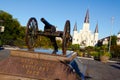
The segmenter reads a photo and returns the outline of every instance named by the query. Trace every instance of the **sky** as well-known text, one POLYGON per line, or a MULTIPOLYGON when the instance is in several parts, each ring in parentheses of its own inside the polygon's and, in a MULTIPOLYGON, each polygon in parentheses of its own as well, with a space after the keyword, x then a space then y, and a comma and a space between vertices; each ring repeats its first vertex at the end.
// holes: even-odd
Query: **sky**
POLYGON ((26 26, 27 22, 28 22, 29 18, 34 17, 36 18, 38 22, 39 30, 43 30, 44 26, 44 25, 40 20, 42 17, 46 19, 47 21, 53 25, 57 26, 57 28, 59 31, 63 31, 66 20, 70 20, 71 28, 71 35, 73 34, 73 30, 75 23, 77 23, 77 27, 78 33, 83 27, 83 25, 87 9, 89 9, 89 13, 90 29, 93 34, 95 29, 97 23, 98 23, 99 37, 99 39, 106 37, 110 35, 117 35, 120 30, 120 10, 119 6, 120 4, 120 0, 0 0, 0 10, 7 12, 13 16, 13 18, 17 19, 20 23, 22 26, 26 26), (113 16, 113 19, 112 18, 113 16), (112 22, 113 21, 113 24, 112 22))

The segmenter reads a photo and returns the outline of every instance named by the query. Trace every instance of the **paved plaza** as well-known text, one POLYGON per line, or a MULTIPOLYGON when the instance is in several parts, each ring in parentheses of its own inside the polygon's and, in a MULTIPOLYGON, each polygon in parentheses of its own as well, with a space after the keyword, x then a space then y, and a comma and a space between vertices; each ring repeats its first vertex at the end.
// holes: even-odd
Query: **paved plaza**
POLYGON ((96 61, 92 59, 82 58, 80 58, 80 59, 82 63, 83 64, 87 66, 86 74, 85 77, 86 75, 86 80, 120 80, 120 62, 112 61, 107 62, 109 63, 103 63, 99 61, 96 61))

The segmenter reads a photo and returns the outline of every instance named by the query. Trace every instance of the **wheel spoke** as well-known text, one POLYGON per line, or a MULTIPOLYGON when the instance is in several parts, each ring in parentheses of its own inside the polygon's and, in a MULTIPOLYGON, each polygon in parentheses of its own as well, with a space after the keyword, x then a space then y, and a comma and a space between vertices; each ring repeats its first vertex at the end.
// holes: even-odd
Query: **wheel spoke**
POLYGON ((27 24, 26 35, 26 43, 29 49, 30 49, 34 48, 35 42, 36 38, 37 40, 37 35, 38 27, 37 20, 34 18, 30 18, 27 24))

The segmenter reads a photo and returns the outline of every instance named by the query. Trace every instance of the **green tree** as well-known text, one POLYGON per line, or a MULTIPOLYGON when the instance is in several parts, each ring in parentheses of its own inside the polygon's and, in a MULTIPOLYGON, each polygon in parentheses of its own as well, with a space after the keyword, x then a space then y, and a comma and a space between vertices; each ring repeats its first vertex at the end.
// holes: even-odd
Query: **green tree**
POLYGON ((40 36, 37 38, 36 47, 49 48, 53 47, 52 46, 52 45, 49 38, 48 38, 44 36, 40 36))
POLYGON ((60 40, 56 40, 58 47, 58 48, 62 49, 62 41, 60 40))
POLYGON ((113 35, 111 38, 111 45, 116 45, 117 43, 116 44, 117 38, 117 36, 113 35))
POLYGON ((120 58, 120 45, 112 45, 111 48, 111 53, 113 58, 120 58))
POLYGON ((78 44, 75 44, 71 45, 72 50, 77 51, 75 50, 80 50, 80 45, 78 44))
POLYGON ((6 28, 5 29, 4 33, 1 34, 3 44, 11 45, 15 45, 16 41, 18 40, 22 41, 18 43, 20 43, 24 41, 24 37, 25 33, 24 35, 25 31, 25 28, 21 26, 17 19, 13 18, 12 15, 4 11, 0 10, 0 20, 3 20, 5 22, 1 22, 0 25, 2 25, 6 28))

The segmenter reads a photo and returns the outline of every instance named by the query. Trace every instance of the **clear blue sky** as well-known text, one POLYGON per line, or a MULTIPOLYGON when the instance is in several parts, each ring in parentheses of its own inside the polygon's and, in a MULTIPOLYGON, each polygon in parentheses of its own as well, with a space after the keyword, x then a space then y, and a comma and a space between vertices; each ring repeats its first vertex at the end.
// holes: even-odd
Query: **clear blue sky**
POLYGON ((0 0, 0 10, 6 11, 7 12, 14 16, 13 17, 18 19, 18 20, 21 24, 21 25, 25 26, 27 24, 28 20, 30 17, 34 17, 38 20, 39 28, 43 30, 43 23, 39 20, 43 17, 47 20, 52 24, 58 27, 59 30, 63 30, 65 23, 66 20, 70 20, 71 24, 71 35, 73 32, 73 28, 76 21, 77 23, 78 30, 79 32, 81 28, 82 30, 84 20, 86 13, 87 9, 89 9, 90 23, 90 29, 93 33, 97 23, 98 21, 99 35, 99 39, 100 39, 109 35, 111 31, 111 34, 115 34, 116 35, 120 30, 120 10, 119 6, 120 4, 120 0, 0 0), (111 19, 112 15, 114 18, 114 22, 112 26, 111 19))

